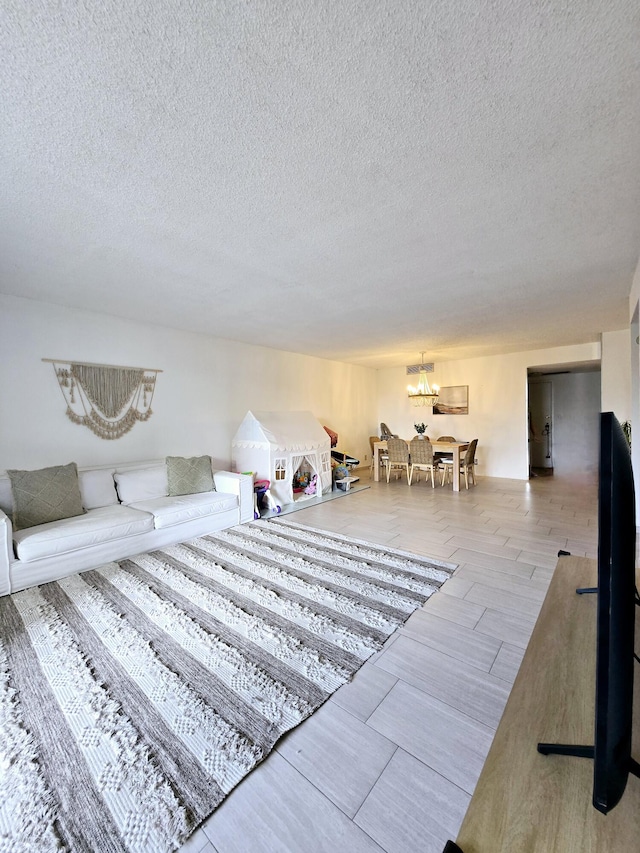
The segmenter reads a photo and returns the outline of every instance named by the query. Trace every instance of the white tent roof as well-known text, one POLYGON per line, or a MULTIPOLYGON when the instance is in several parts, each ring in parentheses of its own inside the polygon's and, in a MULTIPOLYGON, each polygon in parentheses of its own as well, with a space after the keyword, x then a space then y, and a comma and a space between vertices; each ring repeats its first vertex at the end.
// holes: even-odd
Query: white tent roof
POLYGON ((232 444, 237 447, 253 447, 269 445, 275 450, 292 452, 323 448, 329 449, 331 439, 311 411, 263 412, 248 412, 237 430, 232 444))

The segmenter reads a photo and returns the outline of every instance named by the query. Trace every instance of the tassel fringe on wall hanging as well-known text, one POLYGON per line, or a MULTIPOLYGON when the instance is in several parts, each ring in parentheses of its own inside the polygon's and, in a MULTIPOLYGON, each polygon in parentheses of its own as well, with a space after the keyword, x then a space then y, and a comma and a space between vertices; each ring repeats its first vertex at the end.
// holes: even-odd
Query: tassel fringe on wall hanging
POLYGON ((153 397, 158 370, 73 362, 50 359, 42 360, 52 364, 67 407, 66 414, 75 423, 86 426, 102 439, 117 439, 129 432, 137 421, 147 421, 152 415, 151 404, 153 397))

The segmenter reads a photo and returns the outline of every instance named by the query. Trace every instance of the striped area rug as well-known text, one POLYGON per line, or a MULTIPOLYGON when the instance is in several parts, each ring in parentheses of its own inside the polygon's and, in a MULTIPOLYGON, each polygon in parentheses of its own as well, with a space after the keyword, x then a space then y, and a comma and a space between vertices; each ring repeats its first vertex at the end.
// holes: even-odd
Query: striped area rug
POLYGON ((253 767, 266 757, 280 736, 313 713, 450 575, 456 567, 279 519, 255 522, 0 598, 0 850, 44 852, 49 850, 158 853, 176 849, 253 767))

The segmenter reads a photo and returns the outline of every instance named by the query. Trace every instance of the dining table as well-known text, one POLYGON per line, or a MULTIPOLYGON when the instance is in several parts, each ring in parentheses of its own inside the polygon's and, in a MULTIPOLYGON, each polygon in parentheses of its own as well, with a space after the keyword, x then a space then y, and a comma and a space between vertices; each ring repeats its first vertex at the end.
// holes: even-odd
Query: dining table
MULTIPOLYGON (((432 442, 434 453, 451 452, 453 460, 453 491, 460 491, 460 452, 466 450, 469 445, 469 441, 436 441, 432 442)), ((379 482, 379 452, 387 449, 387 440, 381 440, 374 443, 374 481, 379 482)))

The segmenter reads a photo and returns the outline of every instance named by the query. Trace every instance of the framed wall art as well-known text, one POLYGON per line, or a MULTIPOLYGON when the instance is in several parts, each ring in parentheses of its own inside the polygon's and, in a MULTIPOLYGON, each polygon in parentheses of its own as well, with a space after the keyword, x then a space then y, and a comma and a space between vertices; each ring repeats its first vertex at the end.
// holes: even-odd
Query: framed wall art
POLYGON ((438 400, 433 407, 433 415, 468 415, 468 385, 461 386, 447 386, 439 388, 439 395, 438 400))

